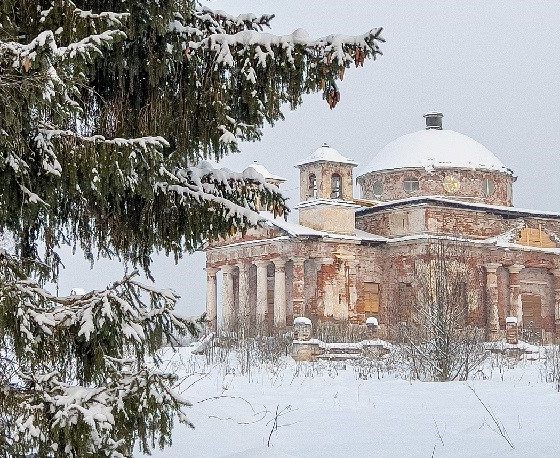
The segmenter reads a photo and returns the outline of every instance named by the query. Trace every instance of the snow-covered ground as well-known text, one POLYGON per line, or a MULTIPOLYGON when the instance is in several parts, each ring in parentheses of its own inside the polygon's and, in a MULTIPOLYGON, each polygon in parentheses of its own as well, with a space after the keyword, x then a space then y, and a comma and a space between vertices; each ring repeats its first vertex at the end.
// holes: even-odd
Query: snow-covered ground
POLYGON ((167 353, 168 368, 182 377, 181 390, 193 404, 188 415, 197 427, 193 430, 181 425, 175 426, 173 446, 162 451, 153 451, 155 457, 252 457, 259 456, 300 457, 407 456, 478 456, 527 456, 550 457, 560 455, 560 395, 553 384, 545 381, 544 360, 524 360, 509 368, 506 359, 496 360, 467 382, 432 383, 406 380, 401 373, 382 373, 379 379, 376 371, 347 363, 297 363, 288 357, 282 357, 280 366, 253 365, 248 373, 240 374, 240 366, 232 354, 225 362, 208 364, 204 356, 192 355, 189 348, 182 348, 175 354, 167 353), (278 429, 273 430, 276 417, 278 429))

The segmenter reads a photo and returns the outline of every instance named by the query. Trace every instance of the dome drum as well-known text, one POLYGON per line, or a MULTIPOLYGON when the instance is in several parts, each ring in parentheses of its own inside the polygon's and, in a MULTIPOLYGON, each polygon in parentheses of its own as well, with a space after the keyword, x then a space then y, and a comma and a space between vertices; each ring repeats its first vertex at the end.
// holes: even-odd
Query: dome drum
POLYGON ((362 198, 371 200, 388 201, 424 196, 443 196, 454 199, 495 205, 512 206, 512 184, 515 178, 508 174, 497 172, 488 172, 459 169, 455 169, 427 171, 423 168, 411 169, 371 172, 358 177, 357 181, 361 189, 362 198))

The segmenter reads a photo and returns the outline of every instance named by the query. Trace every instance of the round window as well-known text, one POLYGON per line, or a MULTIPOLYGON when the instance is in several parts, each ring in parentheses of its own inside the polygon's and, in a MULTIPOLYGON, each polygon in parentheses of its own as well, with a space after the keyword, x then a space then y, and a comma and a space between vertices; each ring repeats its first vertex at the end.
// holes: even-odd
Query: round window
POLYGON ((492 195, 495 191, 495 185, 493 181, 493 180, 487 178, 487 179, 484 180, 483 185, 483 192, 484 196, 488 197, 492 195))
POLYGON ((379 197, 382 195, 383 191, 383 185, 382 181, 378 180, 373 183, 372 189, 374 197, 379 197))

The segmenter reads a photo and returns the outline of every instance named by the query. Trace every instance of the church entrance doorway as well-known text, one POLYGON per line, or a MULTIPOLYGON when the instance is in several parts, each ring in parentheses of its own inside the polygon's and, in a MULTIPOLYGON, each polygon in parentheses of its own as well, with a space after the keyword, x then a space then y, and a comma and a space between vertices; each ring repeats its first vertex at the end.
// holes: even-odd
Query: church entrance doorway
POLYGON ((541 330, 541 314, 542 304, 540 295, 530 294, 524 294, 521 296, 522 308, 522 320, 524 332, 524 337, 528 340, 537 340, 540 338, 541 330))

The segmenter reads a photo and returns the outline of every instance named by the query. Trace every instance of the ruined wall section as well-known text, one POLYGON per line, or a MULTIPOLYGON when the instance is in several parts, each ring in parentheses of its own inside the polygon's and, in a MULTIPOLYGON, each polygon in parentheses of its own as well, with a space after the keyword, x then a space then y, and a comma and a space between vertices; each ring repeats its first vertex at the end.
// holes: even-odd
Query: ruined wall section
POLYGON ((425 214, 425 210, 423 206, 411 206, 393 209, 389 209, 356 217, 356 228, 370 233, 387 237, 391 237, 426 233, 425 214))
POLYGON ((513 239, 519 237, 521 229, 526 228, 540 229, 545 232, 556 245, 560 248, 560 219, 540 217, 505 215, 493 213, 489 210, 460 209, 429 204, 422 204, 385 209, 356 216, 356 228, 374 234, 391 238, 422 233, 436 235, 462 236, 477 239, 485 239, 503 234, 511 230, 513 239))

